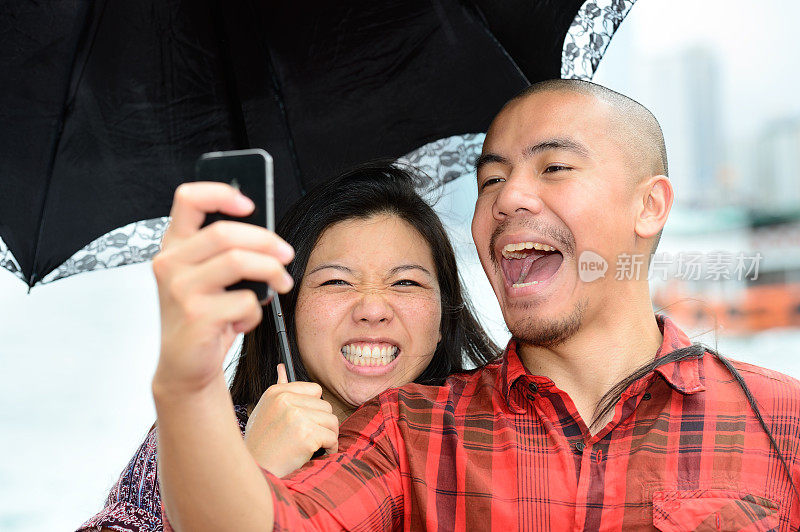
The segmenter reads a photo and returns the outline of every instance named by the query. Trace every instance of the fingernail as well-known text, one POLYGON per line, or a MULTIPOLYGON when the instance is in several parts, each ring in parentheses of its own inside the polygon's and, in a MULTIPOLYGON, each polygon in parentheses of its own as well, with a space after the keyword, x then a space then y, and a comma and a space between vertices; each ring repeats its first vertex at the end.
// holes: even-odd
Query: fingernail
POLYGON ((286 273, 284 273, 284 284, 287 290, 290 290, 293 286, 294 285, 294 281, 290 274, 286 273))
POLYGON ((286 263, 292 260, 294 256, 294 251, 293 247, 284 241, 278 241, 277 251, 281 258, 283 258, 286 263))
POLYGON ((243 209, 248 208, 246 209, 251 209, 255 207, 254 202, 249 198, 243 194, 239 193, 238 197, 236 198, 237 206, 243 209))

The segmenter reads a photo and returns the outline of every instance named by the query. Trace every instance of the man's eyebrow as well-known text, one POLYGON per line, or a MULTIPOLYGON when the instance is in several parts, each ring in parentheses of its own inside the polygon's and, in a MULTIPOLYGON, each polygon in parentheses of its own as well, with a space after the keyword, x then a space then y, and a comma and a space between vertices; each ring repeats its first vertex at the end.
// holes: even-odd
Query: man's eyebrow
POLYGON ((501 155, 489 152, 491 153, 485 153, 479 156, 475 163, 475 167, 476 173, 483 166, 487 164, 492 163, 509 164, 509 160, 501 155))
POLYGON ((326 263, 319 265, 310 271, 305 274, 310 275, 322 270, 327 269, 332 269, 344 272, 352 275, 354 274, 353 270, 343 265, 338 264, 334 263, 326 263))
POLYGON ((526 156, 533 156, 551 150, 564 150, 573 152, 582 157, 589 158, 589 150, 582 144, 570 138, 557 138, 559 137, 545 140, 526 148, 524 152, 526 156))
POLYGON ((404 271, 411 270, 419 270, 431 277, 434 277, 429 270, 422 266, 417 264, 403 264, 405 265, 400 265, 393 268, 389 271, 389 276, 393 276, 404 271))
MULTIPOLYGON (((564 150, 573 152, 582 157, 587 158, 590 156, 589 150, 582 144, 570 138, 564 137, 557 137, 548 139, 530 146, 523 151, 526 156, 533 156, 551 150, 564 150)), ((476 161, 475 165, 476 173, 483 166, 491 163, 510 164, 509 159, 496 153, 489 152, 481 155, 476 161)))

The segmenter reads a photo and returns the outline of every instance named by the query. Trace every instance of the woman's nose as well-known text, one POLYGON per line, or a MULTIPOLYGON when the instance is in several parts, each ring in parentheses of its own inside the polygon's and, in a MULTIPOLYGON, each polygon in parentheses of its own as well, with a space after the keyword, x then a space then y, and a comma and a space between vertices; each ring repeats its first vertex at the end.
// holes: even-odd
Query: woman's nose
POLYGON ((393 314, 392 306, 378 290, 363 293, 353 309, 353 317, 354 321, 365 323, 383 323, 391 321, 393 314))

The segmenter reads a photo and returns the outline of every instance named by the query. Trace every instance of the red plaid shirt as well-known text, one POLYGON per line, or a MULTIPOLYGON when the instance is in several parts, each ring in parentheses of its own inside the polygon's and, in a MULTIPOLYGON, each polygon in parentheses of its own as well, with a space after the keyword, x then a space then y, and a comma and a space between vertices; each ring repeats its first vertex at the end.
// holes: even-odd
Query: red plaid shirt
MULTIPOLYGON (((264 472, 273 489, 276 530, 320 529, 325 530, 578 530, 798 530, 800 509, 788 478, 739 387, 725 367, 712 355, 667 364, 628 387, 618 402, 612 422, 592 437, 570 398, 548 378, 529 374, 517 356, 515 343, 510 343, 502 360, 475 371, 450 377, 443 387, 412 385, 388 390, 361 408, 340 427, 340 453, 314 461, 282 480, 264 472)), ((755 397, 791 469, 794 484, 799 485, 800 382, 778 373, 735 361, 755 397)), ((691 343, 670 320, 658 317, 664 338, 656 357, 691 343)))

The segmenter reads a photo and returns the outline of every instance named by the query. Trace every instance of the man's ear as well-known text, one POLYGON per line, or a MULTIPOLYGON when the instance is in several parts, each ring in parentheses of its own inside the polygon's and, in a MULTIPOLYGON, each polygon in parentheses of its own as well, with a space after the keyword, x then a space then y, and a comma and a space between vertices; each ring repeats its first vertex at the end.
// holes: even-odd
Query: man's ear
POLYGON ((663 228, 667 220, 674 198, 674 193, 669 179, 663 175, 656 175, 644 180, 636 188, 637 210, 634 229, 638 237, 646 239, 655 237, 663 228))

